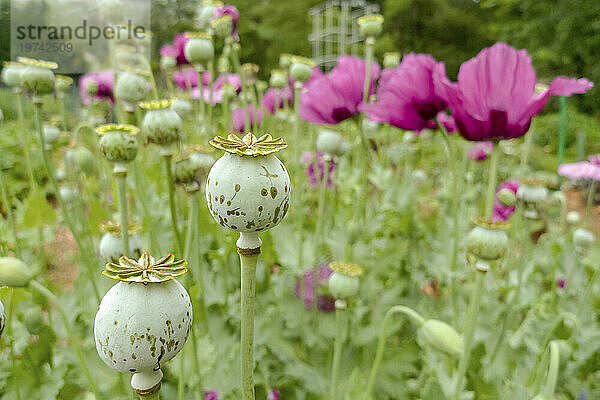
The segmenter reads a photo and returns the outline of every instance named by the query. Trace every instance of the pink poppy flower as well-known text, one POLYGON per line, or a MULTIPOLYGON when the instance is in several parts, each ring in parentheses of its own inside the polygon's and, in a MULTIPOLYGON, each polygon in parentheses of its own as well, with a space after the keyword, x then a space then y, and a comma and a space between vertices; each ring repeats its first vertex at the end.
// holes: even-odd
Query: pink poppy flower
MULTIPOLYGON (((350 56, 341 56, 336 66, 328 75, 317 76, 304 86, 301 94, 300 119, 315 124, 336 124, 353 116, 359 112, 358 106, 362 102, 366 63, 361 59, 350 56)), ((373 93, 375 89, 375 83, 379 75, 379 66, 373 62, 370 89, 369 94, 373 93)))
POLYGON ((204 400, 218 400, 218 392, 215 390, 211 390, 213 391, 205 392, 204 395, 204 400))
POLYGON ((232 32, 231 34, 234 40, 239 41, 239 36, 237 30, 237 23, 239 19, 239 13, 238 9, 234 6, 230 5, 225 5, 217 8, 216 7, 213 21, 225 15, 230 15, 232 18, 232 32))
POLYGON ((588 179, 600 181, 600 155, 589 156, 588 161, 584 161, 572 163, 563 163, 558 168, 558 174, 573 180, 588 179))
MULTIPOLYGON (((324 178, 325 174, 326 160, 326 154, 322 152, 316 152, 316 156, 318 172, 318 177, 314 165, 315 153, 311 152, 305 152, 302 156, 302 162, 306 167, 305 173, 308 179, 308 182, 312 188, 316 188, 324 178)), ((329 173, 327 183, 327 187, 329 188, 333 187, 333 175, 336 165, 334 158, 332 156, 329 161, 329 173)))
POLYGON ((277 389, 273 389, 269 394, 267 400, 279 400, 280 398, 280 391, 277 389))
POLYGON ((79 80, 79 87, 80 95, 84 104, 89 105, 91 102, 91 97, 86 88, 87 82, 95 82, 98 88, 97 92, 94 96, 95 99, 100 100, 109 100, 114 103, 113 89, 114 87, 114 75, 112 70, 102 70, 104 71, 92 72, 83 75, 79 80))
MULTIPOLYGON (((322 263, 315 269, 305 272, 303 276, 304 285, 303 290, 304 292, 302 298, 305 306, 308 310, 313 307, 316 298, 317 302, 316 306, 319 311, 326 312, 330 312, 335 310, 335 299, 329 295, 319 295, 318 292, 321 287, 326 287, 329 279, 333 272, 328 263, 322 263)), ((294 291, 296 296, 300 298, 300 281, 297 280, 294 291)))
POLYGON ((506 221, 516 210, 516 205, 509 206, 502 203, 498 198, 498 192, 504 189, 510 190, 512 192, 516 195, 519 187, 519 180, 509 180, 501 183, 497 188, 495 192, 496 193, 493 206, 492 217, 492 222, 506 221))
POLYGON ((232 115, 233 125, 238 132, 243 133, 251 131, 257 126, 261 123, 264 116, 263 110, 261 109, 254 110, 254 108, 252 105, 248 105, 248 110, 250 122, 250 128, 245 127, 245 114, 243 108, 239 108, 234 111, 232 115))
POLYGON ((165 45, 161 47, 160 51, 160 55, 164 57, 171 57, 175 58, 179 55, 179 51, 172 45, 165 45))
POLYGON ((487 142, 479 142, 475 143, 472 147, 467 150, 467 155, 470 160, 475 161, 482 161, 488 158, 492 151, 494 146, 493 142, 485 141, 487 142))
POLYGON ((290 86, 280 89, 278 94, 276 93, 277 89, 271 88, 264 94, 261 100, 261 104, 263 108, 271 114, 275 113, 276 106, 275 103, 278 96, 278 102, 277 109, 283 109, 286 101, 289 106, 293 106, 293 92, 290 86))
POLYGON ((190 39, 189 37, 184 34, 177 34, 174 39, 174 43, 173 47, 176 49, 177 53, 176 57, 177 59, 177 63, 178 65, 189 64, 189 63, 185 56, 184 51, 185 45, 190 39))
POLYGON ((462 64, 458 76, 458 82, 452 82, 447 78, 444 64, 436 65, 433 74, 433 79, 436 93, 447 102, 461 134, 465 139, 473 141, 484 141, 508 139, 521 137, 528 131, 532 118, 543 109, 550 95, 568 96, 578 93, 584 93, 593 87, 593 83, 586 79, 572 79, 558 76, 547 89, 537 93, 535 89, 537 78, 526 50, 516 50, 505 43, 499 42, 489 48, 485 48, 475 57, 462 64))
POLYGON ((380 123, 385 123, 407 130, 421 130, 425 128, 434 129, 437 125, 434 120, 438 113, 447 108, 447 103, 435 93, 432 76, 434 68, 439 64, 431 55, 410 53, 405 56, 397 68, 384 70, 377 93, 376 102, 360 105, 359 110, 366 113, 370 120, 380 123))

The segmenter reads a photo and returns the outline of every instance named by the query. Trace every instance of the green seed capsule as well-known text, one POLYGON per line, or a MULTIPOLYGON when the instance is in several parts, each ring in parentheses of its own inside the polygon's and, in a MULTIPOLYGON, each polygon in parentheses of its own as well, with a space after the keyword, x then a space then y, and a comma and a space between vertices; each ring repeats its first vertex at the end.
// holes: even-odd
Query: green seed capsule
POLYGON ((29 92, 35 95, 44 95, 52 93, 54 91, 55 81, 55 76, 52 70, 33 66, 25 66, 21 72, 21 85, 29 92))
MULTIPOLYGON (((192 36, 190 40, 185 44, 184 51, 185 56, 188 61, 193 64, 202 64, 213 59, 214 57, 214 46, 210 38, 210 34, 205 36, 192 36)), ((194 35, 200 35, 199 33, 194 35)))
POLYGON ((122 100, 130 104, 134 104, 144 99, 148 91, 148 83, 143 77, 131 72, 127 71, 120 74, 119 75, 115 88, 115 92, 117 99, 122 100))
POLYGON ((177 113, 171 109, 156 109, 147 111, 142 123, 142 128, 148 138, 149 142, 164 146, 172 144, 180 140, 183 124, 181 119, 177 113))
POLYGON ((382 32, 384 19, 382 15, 376 14, 364 16, 358 19, 359 29, 361 36, 368 37, 376 37, 382 32))
POLYGON ((467 251, 472 254, 481 259, 489 261, 496 260, 502 257, 506 251, 508 246, 508 237, 505 231, 500 229, 494 229, 481 226, 475 226, 467 236, 467 251))
POLYGON ((110 131, 103 135, 100 140, 100 149, 108 161, 113 162, 118 162, 127 163, 134 160, 138 151, 138 143, 136 137, 128 133, 120 131, 110 131))
POLYGON ((309 80, 312 74, 312 70, 315 65, 313 61, 307 58, 301 57, 292 57, 292 61, 289 72, 291 77, 296 81, 305 82, 309 80))
POLYGON ((349 276, 338 272, 334 272, 329 279, 329 290, 333 297, 337 299, 347 299, 353 297, 358 293, 359 289, 359 278, 354 276, 349 276))
POLYGON ((25 312, 23 321, 26 328, 30 334, 35 335, 39 334, 42 328, 45 324, 42 311, 39 307, 31 307, 25 312))

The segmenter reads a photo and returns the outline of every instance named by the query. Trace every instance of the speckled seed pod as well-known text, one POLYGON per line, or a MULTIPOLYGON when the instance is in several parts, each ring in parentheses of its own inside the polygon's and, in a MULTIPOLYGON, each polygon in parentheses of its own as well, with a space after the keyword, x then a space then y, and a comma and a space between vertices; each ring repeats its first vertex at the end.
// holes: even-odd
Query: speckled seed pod
POLYGON ((168 146, 180 140, 183 128, 182 118, 170 107, 173 101, 162 101, 156 101, 140 103, 140 107, 147 110, 142 123, 142 129, 148 138, 149 142, 162 146, 168 146))
POLYGON ((193 64, 202 64, 213 59, 214 57, 214 46, 211 40, 212 36, 206 33, 192 32, 186 32, 186 36, 190 38, 185 44, 184 51, 185 56, 188 61, 193 64))
POLYGON ((21 72, 23 65, 19 63, 13 62, 4 62, 1 77, 3 83, 10 87, 16 87, 20 86, 21 82, 21 72))
POLYGON ((182 349, 187 339, 193 320, 192 307, 189 296, 184 287, 172 278, 185 273, 185 261, 175 261, 172 255, 156 260, 145 252, 140 259, 136 261, 122 257, 119 264, 107 264, 104 274, 112 278, 122 280, 108 291, 101 302, 95 319, 94 332, 97 352, 102 360, 110 367, 124 373, 150 372, 171 359, 182 349))
POLYGON ((115 88, 115 92, 117 99, 133 104, 143 100, 148 92, 148 82, 141 76, 132 72, 126 71, 119 74, 115 88))
POLYGON ((279 89, 285 88, 289 84, 288 80, 287 75, 284 70, 273 70, 271 71, 270 82, 270 86, 274 88, 279 89))
POLYGON ((305 82, 309 80, 312 74, 312 71, 315 65, 314 61, 310 59, 302 57, 297 57, 295 56, 291 58, 291 63, 289 71, 290 76, 296 81, 305 82))
POLYGON ((183 120, 191 117, 193 110, 191 103, 187 100, 183 99, 177 99, 175 100, 174 100, 170 108, 176 112, 180 117, 183 120))
POLYGON ((346 300, 357 295, 359 290, 359 276, 362 275, 362 269, 360 266, 353 264, 337 262, 331 262, 330 267, 335 271, 330 277, 328 283, 329 291, 333 297, 339 300, 346 300))
POLYGON ((362 16, 358 19, 359 29, 361 36, 368 37, 376 37, 382 32, 384 19, 382 15, 376 14, 362 16))
POLYGON ((100 135, 100 140, 99 142, 101 151, 109 162, 120 163, 128 163, 134 160, 138 151, 138 144, 136 135, 139 130, 137 127, 130 125, 120 125, 110 124, 101 126, 96 129, 96 133, 100 135))
POLYGON ((6 323, 6 317, 4 307, 2 302, 0 300, 0 336, 1 336, 5 327, 6 323))
POLYGON ((219 136, 211 141, 212 145, 227 152, 213 165, 209 173, 206 188, 206 196, 209 209, 215 220, 222 226, 238 232, 257 232, 272 228, 281 222, 287 213, 291 194, 290 180, 286 166, 272 153, 288 146, 281 139, 273 140, 269 134, 257 139, 253 134, 248 134, 242 139, 230 134, 227 140, 219 136))
POLYGON ((400 64, 400 60, 401 56, 400 53, 394 52, 388 52, 384 53, 383 65, 385 69, 395 68, 400 64))
POLYGON ((470 231, 467 237, 467 252, 472 254, 482 260, 491 261, 501 258, 506 252, 508 245, 508 237, 505 231, 498 228, 505 225, 497 225, 480 222, 477 226, 470 231))
POLYGON ((463 340, 456 330, 445 322, 433 319, 428 319, 423 325, 421 329, 423 336, 429 345, 439 351, 452 357, 458 357, 462 354, 464 346, 463 340))
POLYGON ((52 93, 55 87, 55 76, 52 70, 58 67, 57 63, 38 60, 36 60, 23 57, 19 57, 18 62, 24 65, 20 74, 20 83, 23 88, 34 96, 40 96, 52 93))

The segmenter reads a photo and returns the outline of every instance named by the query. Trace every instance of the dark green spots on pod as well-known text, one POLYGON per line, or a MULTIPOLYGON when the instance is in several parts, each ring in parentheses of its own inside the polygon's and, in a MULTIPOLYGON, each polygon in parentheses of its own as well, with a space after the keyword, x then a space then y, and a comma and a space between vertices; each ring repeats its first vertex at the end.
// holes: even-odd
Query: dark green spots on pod
POLYGON ((279 217, 280 207, 277 207, 274 212, 273 221, 274 224, 276 224, 279 219, 279 217))
POLYGON ((268 194, 268 192, 266 188, 263 188, 261 191, 261 195, 263 196, 267 196, 268 194))
POLYGON ((218 186, 218 181, 216 181, 215 184, 215 186, 218 186))
POLYGON ((119 322, 115 320, 113 323, 115 324, 113 325, 117 325, 118 323, 119 322))
POLYGON ((234 230, 237 230, 237 226, 233 225, 230 227, 234 230))
POLYGON ((130 370, 129 368, 129 372, 133 372, 132 373, 136 372, 136 369, 135 368, 131 368, 130 370))
POLYGON ((131 358, 135 360, 137 357, 134 352, 133 354, 132 352, 131 358))
POLYGON ((241 188, 242 187, 238 184, 236 184, 234 188, 235 192, 239 192, 241 188))
POLYGON ((261 212, 263 211, 263 206, 261 205, 262 206, 258 206, 258 211, 261 212))
POLYGON ((228 201, 226 202, 227 206, 231 206, 231 201, 228 201))
POLYGON ((275 196, 276 198, 278 192, 276 188, 272 186, 270 189, 270 193, 272 198, 275 199, 275 196))
POLYGON ((223 204, 225 200, 225 196, 223 195, 221 195, 219 199, 220 204, 223 204))

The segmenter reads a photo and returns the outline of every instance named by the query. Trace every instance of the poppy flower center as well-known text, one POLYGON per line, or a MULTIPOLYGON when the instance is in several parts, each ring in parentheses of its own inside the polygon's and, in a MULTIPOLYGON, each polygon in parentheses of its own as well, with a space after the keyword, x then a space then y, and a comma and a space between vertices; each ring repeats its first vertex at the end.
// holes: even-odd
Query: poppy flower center
POLYGON ((332 117, 338 122, 340 122, 349 118, 353 115, 348 108, 344 107, 340 107, 342 108, 337 108, 333 109, 332 117))

